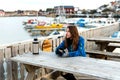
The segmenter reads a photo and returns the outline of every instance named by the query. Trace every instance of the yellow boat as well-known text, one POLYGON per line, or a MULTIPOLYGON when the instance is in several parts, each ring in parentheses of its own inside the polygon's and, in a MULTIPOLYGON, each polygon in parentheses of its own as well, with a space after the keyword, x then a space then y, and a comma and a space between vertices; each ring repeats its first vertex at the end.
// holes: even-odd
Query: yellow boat
POLYGON ((49 24, 41 25, 37 25, 36 24, 35 29, 52 29, 50 28, 55 29, 53 28, 58 29, 63 28, 63 24, 59 24, 53 23, 54 24, 49 24))

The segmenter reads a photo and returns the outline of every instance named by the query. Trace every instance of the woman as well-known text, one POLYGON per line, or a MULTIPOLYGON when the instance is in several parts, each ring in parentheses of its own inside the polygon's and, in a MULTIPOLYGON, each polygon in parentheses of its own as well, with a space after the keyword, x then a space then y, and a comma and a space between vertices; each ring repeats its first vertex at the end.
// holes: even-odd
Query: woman
MULTIPOLYGON (((55 52, 58 56, 63 57, 70 57, 81 56, 86 57, 86 55, 84 45, 84 38, 80 36, 79 35, 78 31, 76 26, 72 25, 70 26, 68 26, 66 30, 66 33, 65 40, 63 40, 63 42, 57 47, 55 52)), ((76 79, 73 74, 69 73, 65 74, 62 74, 63 77, 67 80, 76 80, 76 79)))
POLYGON ((56 52, 57 55, 63 57, 67 56, 71 57, 80 56, 86 57, 86 55, 84 45, 84 39, 81 35, 80 37, 77 29, 76 26, 72 25, 70 26, 68 26, 66 30, 66 33, 65 40, 63 40, 63 42, 57 47, 55 52, 56 52))

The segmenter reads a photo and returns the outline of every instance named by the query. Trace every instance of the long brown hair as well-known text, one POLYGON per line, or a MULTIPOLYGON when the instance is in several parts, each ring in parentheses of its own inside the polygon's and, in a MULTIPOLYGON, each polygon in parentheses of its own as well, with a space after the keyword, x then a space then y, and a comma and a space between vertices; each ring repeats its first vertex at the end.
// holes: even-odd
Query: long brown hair
MULTIPOLYGON (((77 48, 78 43, 79 39, 79 34, 76 26, 74 25, 70 25, 66 27, 69 28, 70 34, 71 32, 71 37, 73 41, 72 44, 73 50, 76 50, 77 48)), ((68 47, 67 38, 65 36, 65 47, 67 48, 68 47)))

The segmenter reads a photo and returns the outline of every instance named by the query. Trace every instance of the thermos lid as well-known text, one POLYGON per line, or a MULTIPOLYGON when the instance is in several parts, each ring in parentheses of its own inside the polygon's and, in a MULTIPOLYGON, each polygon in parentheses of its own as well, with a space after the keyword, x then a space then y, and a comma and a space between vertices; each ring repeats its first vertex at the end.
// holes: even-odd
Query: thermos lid
POLYGON ((36 38, 34 38, 34 41, 38 41, 38 39, 36 38))

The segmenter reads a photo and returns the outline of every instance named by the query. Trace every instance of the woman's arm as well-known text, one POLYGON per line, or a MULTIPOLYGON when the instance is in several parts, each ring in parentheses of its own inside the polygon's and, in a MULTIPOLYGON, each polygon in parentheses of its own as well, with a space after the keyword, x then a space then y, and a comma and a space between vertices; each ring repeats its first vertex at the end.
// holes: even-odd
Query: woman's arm
POLYGON ((63 40, 56 49, 64 49, 65 45, 65 42, 63 40))
POLYGON ((86 57, 86 55, 84 45, 84 38, 80 37, 79 39, 78 46, 77 50, 72 52, 69 52, 69 56, 71 57, 80 56, 86 57))
POLYGON ((64 49, 64 44, 65 44, 63 40, 62 43, 56 48, 55 53, 59 56, 63 56, 64 52, 65 54, 64 49))

